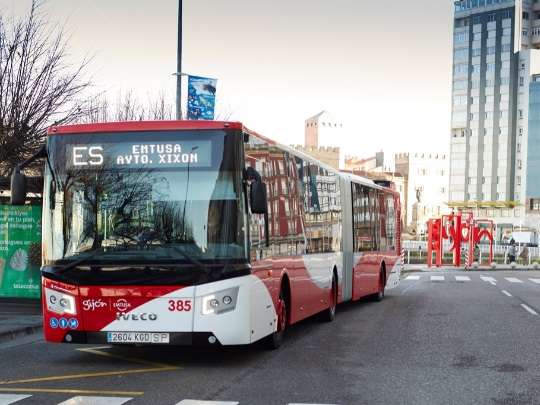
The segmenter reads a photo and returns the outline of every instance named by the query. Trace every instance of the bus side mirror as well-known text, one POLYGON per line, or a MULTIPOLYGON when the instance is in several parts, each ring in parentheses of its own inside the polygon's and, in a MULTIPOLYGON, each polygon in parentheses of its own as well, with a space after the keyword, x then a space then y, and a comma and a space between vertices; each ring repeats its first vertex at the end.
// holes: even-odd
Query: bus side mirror
POLYGON ((250 189, 250 200, 251 212, 255 214, 266 214, 268 210, 267 195, 266 188, 266 184, 260 180, 255 180, 257 181, 252 182, 250 189))
POLYGON ((11 177, 11 197, 10 201, 11 205, 24 205, 26 201, 27 190, 26 183, 26 176, 20 171, 20 167, 18 165, 14 170, 11 177))

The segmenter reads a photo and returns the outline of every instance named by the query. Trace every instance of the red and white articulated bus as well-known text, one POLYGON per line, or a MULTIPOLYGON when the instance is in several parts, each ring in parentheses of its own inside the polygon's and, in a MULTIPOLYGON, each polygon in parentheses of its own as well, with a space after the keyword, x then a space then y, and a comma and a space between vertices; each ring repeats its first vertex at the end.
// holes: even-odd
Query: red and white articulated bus
MULTIPOLYGON (((37 156, 46 159, 43 200, 43 265, 42 269, 44 333, 48 342, 83 343, 198 345, 244 345, 263 340, 272 348, 280 346, 286 327, 316 314, 330 321, 335 318, 336 304, 369 296, 382 300, 385 289, 398 284, 400 267, 400 209, 399 194, 365 179, 337 171, 306 155, 262 137, 236 122, 164 121, 93 124, 53 127, 48 131, 47 144, 37 156)), ((12 204, 24 203, 26 193, 22 169, 29 161, 16 168, 12 178, 12 204)))

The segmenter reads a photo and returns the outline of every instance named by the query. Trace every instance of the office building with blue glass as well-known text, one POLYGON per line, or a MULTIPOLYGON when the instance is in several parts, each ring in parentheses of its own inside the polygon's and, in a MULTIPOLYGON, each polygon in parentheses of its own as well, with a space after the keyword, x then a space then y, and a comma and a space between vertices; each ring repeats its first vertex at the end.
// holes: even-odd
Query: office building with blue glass
POLYGON ((449 201, 451 207, 474 210, 477 216, 491 218, 500 224, 519 225, 528 223, 527 217, 535 215, 530 199, 538 199, 540 204, 540 194, 527 185, 531 178, 540 178, 540 164, 534 167, 530 153, 540 150, 540 126, 531 115, 538 106, 532 102, 537 94, 535 75, 540 73, 540 1, 521 0, 455 0, 454 26, 452 108, 449 201))

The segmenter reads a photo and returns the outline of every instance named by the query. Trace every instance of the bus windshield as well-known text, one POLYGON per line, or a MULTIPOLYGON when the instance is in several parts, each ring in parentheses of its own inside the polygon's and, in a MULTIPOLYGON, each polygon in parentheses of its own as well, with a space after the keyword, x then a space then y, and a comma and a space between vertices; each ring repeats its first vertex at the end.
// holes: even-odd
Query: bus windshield
POLYGON ((44 201, 44 265, 66 265, 80 263, 100 265, 121 265, 150 263, 156 265, 237 259, 246 259, 245 210, 242 182, 241 136, 237 133, 215 130, 80 134, 50 136, 48 140, 48 160, 46 169, 44 201))

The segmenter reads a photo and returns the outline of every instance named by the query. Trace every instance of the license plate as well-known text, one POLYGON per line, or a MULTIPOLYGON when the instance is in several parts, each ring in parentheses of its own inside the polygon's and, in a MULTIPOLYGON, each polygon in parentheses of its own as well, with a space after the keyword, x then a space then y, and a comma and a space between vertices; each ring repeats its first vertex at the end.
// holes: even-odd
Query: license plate
POLYGON ((168 344, 170 340, 169 333, 138 332, 108 332, 107 337, 107 343, 132 343, 155 344, 168 344))

